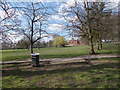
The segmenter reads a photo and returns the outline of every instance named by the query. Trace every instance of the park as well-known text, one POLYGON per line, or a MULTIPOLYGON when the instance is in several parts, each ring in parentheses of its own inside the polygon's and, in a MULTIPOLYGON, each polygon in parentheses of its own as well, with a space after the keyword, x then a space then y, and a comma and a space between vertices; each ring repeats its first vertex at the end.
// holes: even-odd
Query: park
POLYGON ((119 10, 117 11, 119 7, 118 2, 110 2, 110 3, 106 1, 102 2, 98 2, 94 1, 89 2, 85 0, 82 3, 78 0, 59 1, 55 2, 47 1, 42 0, 42 1, 37 0, 35 1, 23 1, 25 2, 18 1, 12 2, 7 1, 0 1, 0 33, 2 37, 0 37, 0 65, 1 69, 0 76, 0 88, 5 89, 14 89, 12 88, 19 89, 17 88, 24 89, 43 89, 56 88, 60 89, 67 88, 67 89, 71 88, 75 89, 88 88, 88 89, 93 88, 102 88, 119 89, 120 86, 119 79, 120 70, 119 65, 119 59, 120 55, 119 46, 120 44, 118 31, 119 25, 119 10))
MULTIPOLYGON (((119 86, 118 79, 119 68, 118 67, 118 57, 114 58, 107 58, 95 59, 91 60, 91 63, 94 65, 90 65, 84 61, 83 61, 79 59, 73 61, 59 62, 64 58, 68 58, 79 57, 84 55, 88 55, 87 50, 88 52, 88 47, 87 45, 79 46, 66 47, 60 48, 53 47, 51 48, 47 48, 35 49, 36 52, 40 52, 41 54, 40 56, 41 60, 48 59, 57 58, 61 59, 60 60, 54 63, 48 64, 42 67, 33 67, 31 66, 31 62, 25 63, 11 64, 7 64, 3 65, 3 87, 6 88, 77 88, 112 88, 110 87, 115 88, 119 86)), ((25 60, 29 58, 29 52, 28 50, 24 50, 25 53, 26 51, 26 55, 24 54, 22 49, 18 50, 4 50, 3 53, 3 60, 6 61, 25 60), (17 54, 17 58, 16 56, 17 54)), ((111 44, 113 45, 106 44, 103 50, 99 51, 97 51, 98 55, 102 54, 103 55, 118 55, 118 45, 111 44)))

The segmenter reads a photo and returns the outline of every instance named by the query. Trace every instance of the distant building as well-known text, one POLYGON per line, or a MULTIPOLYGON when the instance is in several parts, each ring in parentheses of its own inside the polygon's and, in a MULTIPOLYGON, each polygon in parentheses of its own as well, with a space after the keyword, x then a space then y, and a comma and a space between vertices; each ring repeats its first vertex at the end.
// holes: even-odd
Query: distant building
POLYGON ((86 45, 88 43, 86 43, 82 40, 77 40, 79 39, 75 40, 71 40, 69 41, 69 45, 86 45))

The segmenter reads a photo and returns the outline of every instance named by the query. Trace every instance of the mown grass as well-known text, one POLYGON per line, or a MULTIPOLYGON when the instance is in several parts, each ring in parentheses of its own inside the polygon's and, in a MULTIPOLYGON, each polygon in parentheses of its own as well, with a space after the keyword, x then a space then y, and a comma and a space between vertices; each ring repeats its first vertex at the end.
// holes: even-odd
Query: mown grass
MULTIPOLYGON (((104 63, 93 65, 89 67, 86 67, 85 65, 81 67, 79 64, 75 64, 75 67, 73 67, 73 65, 68 68, 62 68, 64 67, 63 65, 57 69, 49 70, 47 70, 48 67, 48 69, 53 67, 55 66, 41 67, 34 68, 32 67, 30 68, 29 66, 23 67, 17 67, 13 69, 9 69, 4 70, 5 66, 3 69, 3 78, 2 80, 3 88, 118 88, 120 87, 119 78, 120 80, 119 73, 120 75, 120 70, 118 67, 118 58, 114 58, 109 59, 99 59, 95 61, 111 61, 107 63, 104 63), (39 68, 46 68, 46 70, 43 70, 39 68)), ((13 67, 15 67, 14 65, 13 67)), ((7 66, 6 67, 7 69, 7 66)))
MULTIPOLYGON (((46 48, 34 49, 35 54, 36 53, 40 53, 40 58, 61 58, 74 57, 84 55, 88 55, 89 53, 89 46, 87 45, 77 45, 79 46, 65 47, 60 47, 58 48, 54 47, 50 48, 46 48)), ((22 60, 30 58, 29 50, 27 49, 16 49, 14 50, 2 50, 2 61, 7 61, 18 60, 22 60)), ((95 49, 96 53, 101 54, 118 54, 118 45, 110 44, 111 45, 107 44, 104 44, 103 49, 101 50, 97 50, 97 46, 95 46, 95 49)))

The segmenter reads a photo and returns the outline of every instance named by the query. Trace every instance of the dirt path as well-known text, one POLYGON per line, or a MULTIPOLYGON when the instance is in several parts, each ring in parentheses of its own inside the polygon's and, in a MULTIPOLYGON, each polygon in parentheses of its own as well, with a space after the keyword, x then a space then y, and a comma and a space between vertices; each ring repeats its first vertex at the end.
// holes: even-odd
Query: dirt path
MULTIPOLYGON (((70 58, 60 58, 46 59, 40 59, 39 61, 43 62, 47 62, 50 61, 50 63, 57 63, 55 64, 60 63, 62 63, 69 62, 67 63, 72 62, 79 62, 77 61, 82 62, 88 60, 94 59, 107 58, 119 58, 120 56, 120 55, 107 55, 103 54, 105 55, 87 55, 78 57, 70 58)), ((30 59, 29 60, 17 61, 12 61, 0 62, 0 64, 4 64, 2 65, 9 64, 13 64, 26 63, 32 62, 30 59)))
MULTIPOLYGON (((51 71, 56 71, 61 70, 68 69, 81 68, 79 69, 83 70, 87 68, 88 69, 93 66, 99 66, 97 65, 107 64, 105 65, 109 64, 114 65, 114 64, 118 64, 119 65, 117 61, 105 60, 91 60, 91 63, 90 61, 91 64, 85 62, 79 62, 81 61, 77 62, 66 62, 62 63, 64 62, 56 63, 46 64, 45 66, 41 67, 32 67, 32 65, 30 64, 26 64, 25 62, 23 66, 23 64, 19 65, 4 67, 3 66, 2 71, 7 71, 6 73, 8 73, 8 71, 12 71, 17 70, 21 70, 36 71, 46 71, 44 72, 51 71)), ((117 65, 116 66, 117 68, 117 65)))

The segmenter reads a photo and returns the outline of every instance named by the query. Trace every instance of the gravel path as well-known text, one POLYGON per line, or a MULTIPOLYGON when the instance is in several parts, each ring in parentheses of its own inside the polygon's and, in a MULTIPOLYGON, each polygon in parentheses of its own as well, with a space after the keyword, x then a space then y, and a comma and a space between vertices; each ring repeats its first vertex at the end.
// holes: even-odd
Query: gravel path
MULTIPOLYGON (((80 61, 78 62, 82 61, 80 62, 87 60, 94 59, 107 58, 119 58, 120 56, 120 55, 107 55, 103 54, 105 55, 87 55, 78 57, 70 58, 59 58, 45 59, 41 59, 38 61, 44 62, 57 63, 71 62, 75 62, 80 61)), ((29 59, 29 60, 16 61, 12 61, 0 62, 0 66, 2 63, 2 65, 7 64, 13 64, 26 63, 31 62, 33 61, 29 59)))

